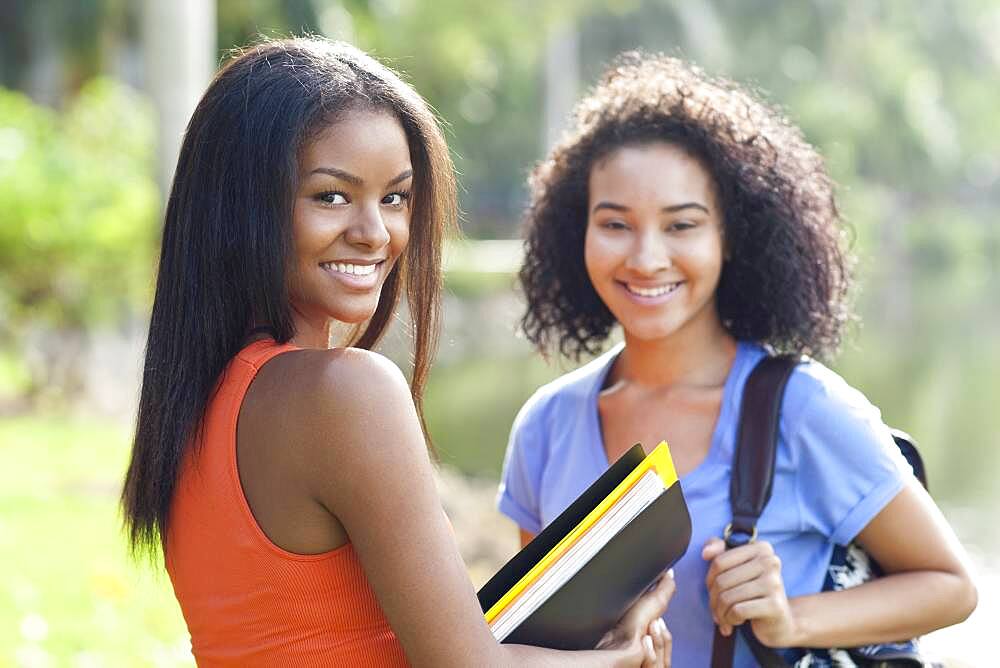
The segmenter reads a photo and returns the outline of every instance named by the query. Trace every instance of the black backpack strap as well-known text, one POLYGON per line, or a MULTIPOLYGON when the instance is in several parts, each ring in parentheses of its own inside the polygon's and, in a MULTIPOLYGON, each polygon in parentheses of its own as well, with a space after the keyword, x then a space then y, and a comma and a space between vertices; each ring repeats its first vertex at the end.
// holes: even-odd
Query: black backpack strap
MULTIPOLYGON (((730 500, 732 508, 732 520, 724 532, 727 550, 756 540, 758 520, 771 495, 776 453, 781 403, 788 378, 801 359, 797 356, 774 356, 763 358, 751 372, 744 388, 734 458, 731 475, 730 500)), ((776 652, 760 643, 747 625, 741 625, 740 629, 758 662, 765 668, 783 668, 788 665, 776 652)), ((716 626, 712 655, 712 668, 732 668, 736 633, 723 637, 716 626)))

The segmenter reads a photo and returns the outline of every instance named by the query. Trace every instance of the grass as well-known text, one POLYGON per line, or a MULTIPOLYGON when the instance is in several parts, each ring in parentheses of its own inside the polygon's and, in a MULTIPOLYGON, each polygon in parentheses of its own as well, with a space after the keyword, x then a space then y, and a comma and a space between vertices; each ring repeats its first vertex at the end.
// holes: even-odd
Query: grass
POLYGON ((0 666, 192 666, 187 630, 164 572, 130 561, 121 535, 117 501, 128 445, 128 433, 107 423, 59 418, 26 417, 0 420, 0 592, 0 666))

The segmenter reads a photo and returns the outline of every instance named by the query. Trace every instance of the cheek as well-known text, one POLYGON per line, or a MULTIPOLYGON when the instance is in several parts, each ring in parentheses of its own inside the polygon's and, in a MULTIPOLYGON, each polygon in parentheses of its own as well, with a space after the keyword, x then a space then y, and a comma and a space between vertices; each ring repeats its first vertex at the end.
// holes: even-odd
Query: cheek
POLYGON ((405 214, 391 220, 387 226, 390 238, 390 245, 394 256, 400 256, 405 250, 409 243, 411 219, 410 214, 405 214))
POLYGON ((713 284, 717 284, 720 277, 723 263, 723 251, 721 244, 713 242, 704 244, 699 248, 695 249, 688 256, 690 259, 692 268, 696 267, 696 271, 705 278, 710 279, 713 284))
POLYGON ((298 261, 304 261, 318 243, 317 239, 322 236, 322 221, 315 217, 308 211, 296 206, 292 219, 292 251, 298 261))
POLYGON ((606 261, 604 249, 594 233, 592 233, 592 229, 589 226, 585 234, 584 247, 584 262, 587 273, 592 283, 595 283, 595 277, 601 270, 606 261))

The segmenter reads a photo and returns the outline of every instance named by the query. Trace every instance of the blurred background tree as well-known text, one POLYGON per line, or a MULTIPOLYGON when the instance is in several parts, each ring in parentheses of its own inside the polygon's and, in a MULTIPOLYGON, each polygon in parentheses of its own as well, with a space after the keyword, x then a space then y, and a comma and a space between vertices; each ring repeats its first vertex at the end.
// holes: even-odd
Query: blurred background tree
MULTIPOLYGON (((861 321, 832 365, 880 406, 887 421, 914 433, 927 456, 933 491, 964 538, 988 550, 1000 546, 1000 531, 988 509, 1000 502, 1000 417, 996 382, 1000 369, 1000 133, 1000 3, 996 0, 807 0, 790 4, 750 0, 512 0, 500 3, 462 0, 218 0, 215 4, 216 63, 232 48, 260 39, 309 32, 351 41, 399 69, 442 115, 460 176, 464 234, 474 241, 450 249, 444 344, 427 393, 428 421, 445 463, 477 476, 496 477, 513 414, 533 389, 565 368, 542 364, 512 332, 520 311, 512 277, 519 233, 527 172, 553 140, 573 101, 618 51, 635 48, 672 53, 756 88, 781 107, 827 158, 859 259, 857 303, 861 321)), ((150 75, 143 63, 142 6, 167 0, 4 0, 0 14, 0 98, 0 433, 30 433, 29 426, 76 409, 100 390, 116 402, 127 426, 152 286, 162 193, 155 187, 156 114, 144 94, 150 75), (3 432, 4 413, 22 416, 3 432)), ((112 462, 102 484, 116 486, 128 427, 106 455, 112 462)), ((406 341, 390 339, 384 351, 406 366, 406 341)))
POLYGON ((0 350, 8 368, 15 369, 18 358, 23 366, 15 376, 14 387, 29 404, 82 391, 83 382, 73 361, 84 352, 88 334, 94 327, 119 321, 148 306, 147 291, 154 249, 160 195, 151 176, 152 126, 148 105, 135 91, 107 78, 90 78, 59 114, 35 104, 21 93, 0 89, 0 268, 0 350))
MULTIPOLYGON (((444 118, 461 178, 465 234, 472 238, 516 239, 525 195, 524 178, 553 137, 551 116, 564 117, 577 90, 590 84, 615 53, 635 47, 687 56, 711 70, 755 86, 781 106, 823 152, 840 187, 841 205, 856 234, 864 330, 850 340, 838 364, 884 408, 889 418, 938 443, 957 434, 986 452, 999 445, 994 426, 976 413, 980 391, 934 399, 932 379, 960 367, 961 386, 988 383, 976 370, 996 370, 999 309, 996 300, 1000 244, 996 215, 1000 197, 1000 136, 993 130, 1000 108, 1000 48, 993 37, 1000 26, 1000 6, 988 0, 926 0, 916 12, 911 3, 825 0, 777 5, 769 2, 656 0, 479 3, 462 0, 294 0, 289 2, 220 0, 217 4, 218 60, 234 47, 263 37, 311 32, 352 41, 401 69, 444 118)), ((21 390, 35 394, 53 373, 20 369, 14 351, 24 344, 26 312, 50 313, 43 321, 68 331, 94 324, 82 311, 108 312, 107 296, 136 307, 135 291, 148 295, 149 281, 132 272, 128 281, 116 266, 151 267, 149 242, 157 236, 148 203, 147 135, 127 129, 150 124, 141 103, 128 102, 101 121, 119 141, 98 142, 109 159, 60 161, 59 189, 87 184, 85 197, 69 206, 101 206, 101 191, 118 202, 113 210, 94 209, 105 229, 128 230, 144 243, 124 242, 114 251, 76 215, 70 227, 53 189, 44 196, 26 189, 56 188, 5 161, 4 197, 18 196, 18 205, 2 212, 3 309, 12 314, 3 329, 8 352, 5 364, 21 390), (70 247, 77 267, 98 256, 109 262, 102 277, 71 273, 64 255, 70 247), (14 269, 13 259, 27 255, 43 270, 14 269), (126 290, 108 290, 108 275, 126 290), (127 162, 124 181, 113 172, 127 162), (118 192, 129 183, 139 195, 118 192)), ((105 74, 136 88, 143 86, 139 5, 121 0, 69 2, 9 0, 0 45, 0 82, 57 111, 5 112, 30 116, 31 127, 22 132, 58 153, 89 79, 105 74)), ((488 432, 484 456, 496 471, 505 423, 533 381, 556 372, 520 374, 525 383, 486 383, 486 387, 511 389, 488 432)), ((453 270, 449 282, 457 295, 484 297, 510 286, 510 277, 453 270)), ((482 345, 456 340, 442 359, 490 365, 481 357, 512 355, 511 346, 487 335, 482 345)), ((933 469, 956 482, 969 474, 968 465, 943 456, 933 469)), ((439 437, 445 452, 462 451, 467 432, 448 428, 439 437)), ((517 304, 496 303, 501 333, 511 333, 517 304)), ((10 138, 21 132, 14 118, 2 122, 10 138)), ((39 170, 41 153, 33 148, 24 153, 39 170)), ((501 264, 516 267, 516 253, 501 264)))

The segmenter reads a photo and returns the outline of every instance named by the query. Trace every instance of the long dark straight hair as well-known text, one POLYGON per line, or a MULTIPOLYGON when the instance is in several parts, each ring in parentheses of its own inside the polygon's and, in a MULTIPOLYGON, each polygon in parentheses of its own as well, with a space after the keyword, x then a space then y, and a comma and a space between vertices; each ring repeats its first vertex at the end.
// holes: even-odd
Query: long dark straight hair
POLYGON ((145 357, 135 437, 121 499, 126 530, 133 553, 154 555, 166 539, 170 507, 181 461, 189 448, 197 448, 201 418, 222 370, 244 344, 252 327, 265 325, 280 344, 295 335, 286 283, 286 267, 292 247, 291 218, 299 149, 348 110, 363 108, 392 112, 405 131, 415 173, 409 246, 385 281, 373 318, 353 329, 348 345, 371 349, 386 332, 404 287, 410 308, 413 345, 412 395, 423 425, 422 396, 439 331, 442 238, 455 223, 456 201, 453 165, 438 122, 426 102, 393 72, 351 45, 310 37, 265 42, 241 51, 218 73, 193 113, 184 138, 166 210, 157 281, 145 357))

